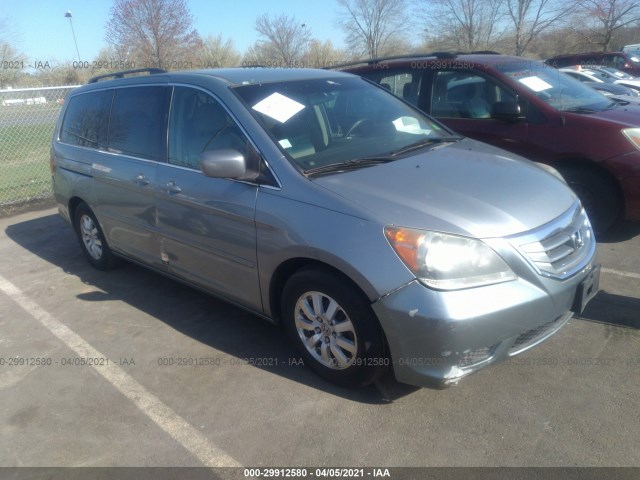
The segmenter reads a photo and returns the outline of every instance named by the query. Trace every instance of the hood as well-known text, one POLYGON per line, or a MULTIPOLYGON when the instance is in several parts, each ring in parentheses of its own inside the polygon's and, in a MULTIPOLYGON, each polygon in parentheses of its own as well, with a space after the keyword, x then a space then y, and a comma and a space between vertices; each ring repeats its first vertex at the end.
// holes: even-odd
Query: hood
POLYGON ((530 230, 551 221, 569 209, 578 199, 563 182, 534 164, 504 151, 470 139, 465 139, 459 142, 438 147, 420 154, 386 163, 349 172, 314 178, 314 182, 369 212, 369 216, 383 224, 433 230, 481 238, 502 237, 530 230))
POLYGON ((622 97, 626 101, 630 101, 629 105, 620 105, 610 109, 596 112, 594 113, 583 114, 571 112, 566 112, 560 111, 561 115, 570 116, 574 115, 578 117, 593 117, 611 122, 615 122, 623 128, 626 127, 640 127, 640 106, 634 102, 628 97, 622 97))

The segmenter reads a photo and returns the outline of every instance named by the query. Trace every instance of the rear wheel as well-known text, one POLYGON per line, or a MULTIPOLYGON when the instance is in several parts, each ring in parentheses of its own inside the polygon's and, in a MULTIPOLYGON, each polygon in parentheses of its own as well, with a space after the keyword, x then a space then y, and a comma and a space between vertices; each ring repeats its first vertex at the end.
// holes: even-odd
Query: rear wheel
POLYGON ((80 203, 76 208, 74 216, 74 226, 80 242, 83 253, 91 265, 97 269, 102 270, 109 270, 115 266, 116 260, 106 241, 103 233, 95 216, 89 207, 84 203, 80 203))
POLYGON ((561 173, 569 185, 580 199, 588 215, 595 232, 602 233, 608 229, 621 217, 622 205, 618 190, 615 185, 609 178, 594 170, 574 168, 561 169, 561 173))
POLYGON ((343 278, 324 269, 303 269, 291 277, 284 288, 282 298, 284 328, 308 365, 318 374, 333 383, 350 387, 364 386, 372 383, 390 362, 384 353, 384 344, 381 329, 367 299, 356 288, 343 278))

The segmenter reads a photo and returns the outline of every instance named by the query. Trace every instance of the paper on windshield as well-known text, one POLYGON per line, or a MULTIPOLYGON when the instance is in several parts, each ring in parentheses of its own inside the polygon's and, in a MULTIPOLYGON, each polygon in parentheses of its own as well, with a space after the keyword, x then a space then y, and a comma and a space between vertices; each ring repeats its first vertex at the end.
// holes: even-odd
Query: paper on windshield
POLYGON ((535 92, 540 92, 554 87, 540 78, 536 76, 529 76, 518 80, 520 82, 535 92))
POLYGON ((252 107, 253 109, 274 119, 282 123, 284 123, 301 110, 305 108, 304 105, 289 98, 279 93, 275 92, 259 102, 252 107))

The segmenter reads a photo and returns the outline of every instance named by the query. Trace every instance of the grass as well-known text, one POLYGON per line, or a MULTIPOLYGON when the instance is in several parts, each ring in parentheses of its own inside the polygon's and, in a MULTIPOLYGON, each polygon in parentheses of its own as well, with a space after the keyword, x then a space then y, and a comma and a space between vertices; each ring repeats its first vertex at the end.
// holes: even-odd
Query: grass
POLYGON ((53 109, 48 105, 0 107, 0 205, 14 204, 47 197, 52 195, 49 165, 49 150, 55 123, 56 113, 60 107, 53 109))

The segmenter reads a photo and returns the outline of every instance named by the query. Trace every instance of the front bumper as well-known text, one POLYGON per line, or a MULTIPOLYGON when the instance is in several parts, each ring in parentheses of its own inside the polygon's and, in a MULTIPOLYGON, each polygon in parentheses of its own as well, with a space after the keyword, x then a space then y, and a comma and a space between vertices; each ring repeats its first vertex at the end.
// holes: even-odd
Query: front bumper
POLYGON ((510 282, 472 289, 445 292, 428 289, 416 280, 375 302, 373 308, 386 335, 396 378, 400 382, 421 386, 442 388, 457 384, 464 377, 485 367, 528 350, 554 334, 571 318, 576 304, 584 305, 580 297, 585 285, 591 277, 592 290, 586 300, 590 299, 597 290, 597 267, 594 256, 587 266, 569 279, 559 280, 545 278, 533 283, 522 277, 510 282))

